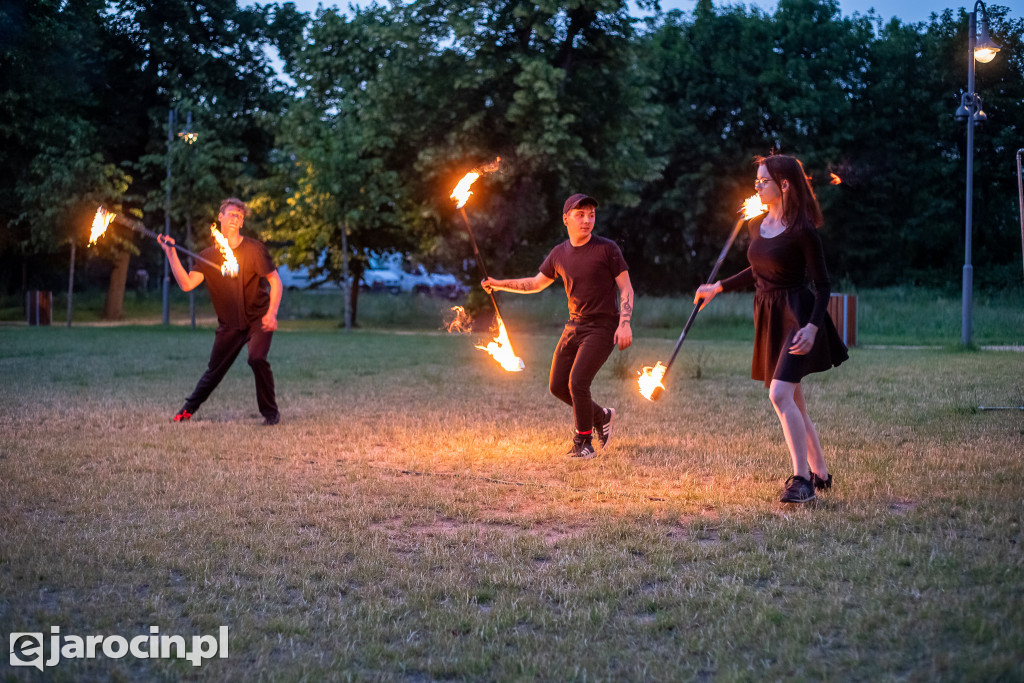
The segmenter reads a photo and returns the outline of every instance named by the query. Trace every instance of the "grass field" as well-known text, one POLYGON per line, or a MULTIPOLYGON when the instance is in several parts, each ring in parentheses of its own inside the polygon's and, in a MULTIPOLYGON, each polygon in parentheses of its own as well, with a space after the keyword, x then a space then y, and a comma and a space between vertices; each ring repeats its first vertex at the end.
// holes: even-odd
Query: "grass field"
MULTIPOLYGON (((0 329, 0 631, 80 635, 214 634, 228 625, 231 655, 195 667, 183 660, 124 658, 68 661, 40 671, 2 664, 9 680, 541 680, 545 681, 698 680, 1024 680, 1024 488, 1024 410, 979 411, 978 406, 1024 406, 1024 353, 959 350, 946 338, 906 332, 942 314, 889 293, 907 323, 888 332, 861 325, 863 344, 840 369, 808 379, 804 387, 837 483, 814 507, 787 507, 776 501, 789 467, 781 432, 762 386, 748 379, 749 351, 741 304, 695 327, 659 404, 646 403, 635 392, 635 368, 668 357, 678 330, 649 321, 632 350, 614 356, 595 382, 595 397, 620 411, 612 446, 590 462, 569 462, 570 411, 546 393, 547 367, 558 330, 544 313, 509 307, 529 331, 513 337, 527 371, 508 375, 473 346, 474 337, 376 327, 343 334, 326 313, 286 322, 270 352, 284 421, 275 428, 259 427, 250 371, 242 358, 190 424, 169 421, 204 368, 212 331, 151 326, 0 329)), ((978 312, 985 342, 1020 345, 1019 309, 978 312)), ((665 301, 648 308, 668 319, 689 306, 665 301)), ((388 302, 366 298, 367 319, 388 302)))

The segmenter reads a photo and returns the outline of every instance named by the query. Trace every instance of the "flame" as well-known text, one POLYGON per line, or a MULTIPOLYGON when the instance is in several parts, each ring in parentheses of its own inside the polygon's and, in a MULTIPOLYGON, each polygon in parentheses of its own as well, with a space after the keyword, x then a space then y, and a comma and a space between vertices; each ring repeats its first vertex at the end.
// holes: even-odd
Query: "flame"
POLYGON ((480 172, 472 171, 462 178, 452 192, 450 198, 457 200, 456 208, 460 209, 468 202, 469 198, 473 193, 470 190, 471 185, 480 177, 480 172))
POLYGON ((665 388, 662 381, 667 370, 667 366, 663 365, 659 360, 654 367, 646 366, 639 372, 638 382, 640 394, 648 400, 652 400, 652 394, 658 387, 665 388))
POLYGON ((227 240, 217 228, 215 224, 211 224, 211 232, 220 249, 221 252, 224 257, 224 261, 221 267, 221 272, 224 276, 231 277, 237 276, 239 271, 239 265, 227 240))
POLYGON ((748 220, 768 211, 768 207, 762 203, 758 194, 754 194, 746 199, 743 204, 741 211, 744 220, 748 220))
MULTIPOLYGON (((477 344, 476 348, 486 351, 508 372, 518 372, 525 369, 525 364, 523 360, 515 355, 508 337, 507 331, 500 315, 496 316, 497 324, 497 336, 485 346, 477 344)), ((462 306, 455 306, 450 309, 454 316, 453 321, 444 323, 446 330, 450 333, 468 333, 472 331, 473 320, 462 306)))
POLYGON ((480 168, 473 170, 465 175, 459 182, 449 197, 457 202, 456 208, 459 209, 463 208, 473 193, 469 190, 473 183, 484 173, 491 173, 497 171, 500 165, 501 157, 497 157, 495 161, 480 168))
POLYGON ((104 234, 108 226, 115 216, 114 212, 108 212, 101 205, 97 210, 91 228, 89 246, 94 245, 98 239, 104 234))
POLYGON ((448 333, 467 333, 472 331, 472 319, 462 306, 455 306, 451 308, 454 318, 449 322, 445 322, 445 328, 448 333))
POLYGON ((496 337, 485 346, 477 345, 477 348, 487 351, 506 371, 513 372, 518 372, 525 369, 525 364, 522 359, 516 356, 513 350, 504 324, 500 316, 496 316, 498 327, 498 332, 496 337))
POLYGON ((842 178, 833 172, 830 172, 830 178, 831 176, 830 184, 834 185, 838 185, 842 183, 842 178))

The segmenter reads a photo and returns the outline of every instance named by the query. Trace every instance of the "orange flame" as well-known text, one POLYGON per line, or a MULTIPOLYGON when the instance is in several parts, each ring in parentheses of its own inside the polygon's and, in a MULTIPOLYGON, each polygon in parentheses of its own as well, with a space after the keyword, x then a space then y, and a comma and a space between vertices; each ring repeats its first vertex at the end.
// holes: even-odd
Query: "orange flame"
POLYGON ((842 178, 833 172, 830 172, 830 178, 831 176, 830 184, 834 185, 838 185, 842 183, 842 178))
POLYGON ((227 240, 217 228, 215 224, 211 224, 211 232, 220 249, 224 259, 223 263, 220 270, 223 275, 229 277, 237 277, 239 270, 239 265, 227 240))
POLYGON ((768 211, 768 207, 761 202, 759 195, 755 194, 745 200, 741 209, 742 216, 744 220, 748 220, 768 211))
POLYGON ((665 388, 662 381, 667 370, 667 366, 663 365, 659 360, 654 367, 646 366, 639 372, 638 382, 640 395, 651 401, 653 392, 659 387, 663 389, 665 388))
POLYGON ((472 319, 462 306, 455 306, 451 308, 454 318, 449 322, 445 322, 445 328, 448 333, 467 333, 472 331, 472 319))
MULTIPOLYGON (((502 319, 497 314, 497 336, 485 346, 477 343, 476 348, 486 351, 508 372, 518 372, 525 369, 525 364, 523 360, 515 355, 502 319)), ((453 320, 445 323, 445 329, 450 333, 468 333, 472 331, 473 320, 462 306, 455 306, 450 309, 454 315, 453 320)))
POLYGON ((457 202, 456 208, 460 209, 464 207, 473 193, 469 190, 473 183, 484 173, 491 173, 497 171, 500 165, 501 157, 497 157, 495 161, 480 168, 473 170, 465 175, 459 182, 449 197, 457 202))
POLYGON ((513 350, 504 324, 500 316, 496 316, 498 327, 498 332, 496 337, 485 346, 477 345, 477 348, 487 351, 506 371, 513 372, 518 372, 525 369, 525 364, 522 359, 516 356, 513 350))
POLYGON ((457 203, 456 208, 462 209, 468 201, 470 197, 473 193, 469 190, 473 183, 480 177, 480 172, 472 171, 462 178, 452 192, 450 198, 455 199, 457 203))
POLYGON ((102 236, 115 216, 114 212, 108 212, 101 205, 97 210, 91 228, 90 239, 88 245, 91 246, 95 244, 98 238, 102 236))

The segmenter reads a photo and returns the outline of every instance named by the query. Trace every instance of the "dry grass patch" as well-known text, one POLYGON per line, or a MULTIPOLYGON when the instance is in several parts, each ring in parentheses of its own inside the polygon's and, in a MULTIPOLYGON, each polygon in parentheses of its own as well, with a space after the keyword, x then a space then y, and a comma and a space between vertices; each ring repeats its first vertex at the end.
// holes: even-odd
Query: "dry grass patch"
MULTIPOLYGON (((188 663, 130 659, 67 663, 46 673, 53 679, 502 680, 1018 679, 1024 675, 1017 653, 1024 649, 1024 559, 1020 548, 1024 431, 1017 413, 978 413, 973 407, 1021 397, 1018 354, 856 349, 848 366, 809 381, 806 389, 836 476, 836 487, 813 507, 795 508, 776 502, 788 463, 779 428, 761 387, 747 379, 748 345, 722 342, 705 354, 699 379, 680 372, 659 404, 646 403, 608 367, 598 378, 595 395, 621 411, 612 446, 590 462, 568 461, 570 411, 544 392, 553 336, 521 335, 516 349, 528 362, 525 373, 505 375, 463 338, 375 333, 281 332, 271 351, 284 419, 276 428, 259 427, 250 374, 242 359, 190 424, 169 422, 206 362, 211 334, 147 329, 0 330, 0 515, 0 621, 7 630, 134 635, 155 624, 165 633, 212 633, 223 623, 231 628, 231 657, 193 669, 188 663)), ((667 355, 673 341, 640 341, 632 353, 638 365, 667 355)), ((8 669, 11 678, 30 678, 26 669, 8 669)))

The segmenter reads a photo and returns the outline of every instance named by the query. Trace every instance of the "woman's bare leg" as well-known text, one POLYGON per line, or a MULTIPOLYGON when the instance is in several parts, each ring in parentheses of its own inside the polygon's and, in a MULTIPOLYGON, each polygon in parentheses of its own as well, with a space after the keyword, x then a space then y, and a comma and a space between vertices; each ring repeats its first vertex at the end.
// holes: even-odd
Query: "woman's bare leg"
POLYGON ((807 457, 810 470, 816 474, 820 479, 827 480, 830 476, 825 462, 824 453, 820 443, 819 436, 815 426, 808 415, 804 398, 802 394, 801 385, 797 384, 794 394, 794 400, 801 414, 805 426, 807 449, 807 457))
POLYGON ((776 380, 772 380, 769 389, 769 396, 781 423, 787 445, 791 455, 794 474, 810 481, 810 469, 808 463, 808 444, 810 437, 806 426, 805 415, 801 410, 796 399, 799 388, 799 384, 776 380))

